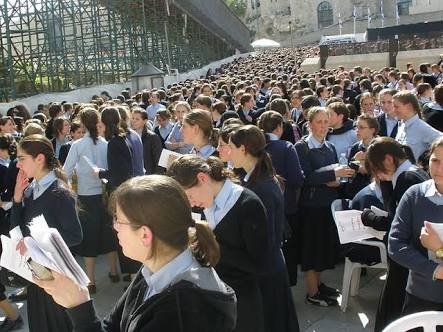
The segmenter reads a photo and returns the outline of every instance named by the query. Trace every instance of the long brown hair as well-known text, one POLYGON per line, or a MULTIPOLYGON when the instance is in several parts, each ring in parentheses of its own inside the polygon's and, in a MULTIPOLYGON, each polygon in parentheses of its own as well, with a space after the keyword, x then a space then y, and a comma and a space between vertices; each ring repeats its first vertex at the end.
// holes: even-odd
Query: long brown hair
POLYGON ((94 145, 95 145, 98 139, 98 133, 97 126, 99 119, 99 114, 97 110, 91 107, 87 107, 83 109, 82 109, 79 114, 80 120, 83 125, 89 133, 90 137, 93 141, 94 145))
POLYGON ((242 144, 245 148, 245 152, 258 159, 253 172, 247 183, 248 186, 252 186, 260 179, 266 177, 275 177, 276 173, 269 155, 265 150, 266 140, 262 131, 254 125, 246 125, 231 133, 230 140, 238 149, 242 144))
POLYGON ((206 160, 199 156, 195 155, 185 155, 173 161, 166 174, 178 181, 183 188, 188 189, 198 185, 198 180, 197 175, 200 173, 208 174, 211 179, 218 182, 224 181, 227 179, 233 179, 234 177, 233 173, 224 166, 223 162, 219 158, 211 156, 206 160))
POLYGON ((207 139, 212 146, 217 147, 218 134, 217 136, 218 131, 214 130, 211 116, 210 112, 205 110, 199 109, 194 109, 184 115, 183 122, 185 122, 192 126, 197 125, 203 133, 205 139, 207 139))
POLYGON ((160 175, 138 176, 128 180, 119 186, 112 194, 110 207, 111 213, 115 214, 117 204, 134 229, 145 225, 153 232, 152 256, 162 255, 161 243, 177 250, 184 250, 189 247, 200 264, 207 266, 215 266, 220 258, 220 251, 214 235, 206 223, 195 222, 192 218, 190 204, 184 191, 177 181, 170 177, 160 175))
POLYGON ((125 137, 125 133, 120 123, 121 117, 118 108, 114 107, 105 107, 101 113, 101 120, 105 127, 105 138, 109 141, 112 137, 118 136, 125 137))
POLYGON ((61 167, 59 162, 55 155, 52 143, 45 136, 41 135, 29 135, 31 136, 24 137, 19 143, 18 147, 33 158, 35 158, 41 153, 45 158, 45 168, 50 171, 54 171, 56 177, 60 180, 69 188, 68 183, 68 179, 66 174, 61 167))

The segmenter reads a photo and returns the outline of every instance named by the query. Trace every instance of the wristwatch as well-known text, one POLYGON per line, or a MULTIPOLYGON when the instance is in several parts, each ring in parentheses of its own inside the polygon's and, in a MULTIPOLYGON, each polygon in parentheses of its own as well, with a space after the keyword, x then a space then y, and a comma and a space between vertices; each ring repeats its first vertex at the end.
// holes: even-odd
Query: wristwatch
POLYGON ((443 259, 443 247, 438 249, 437 249, 435 253, 437 258, 442 259, 443 259))

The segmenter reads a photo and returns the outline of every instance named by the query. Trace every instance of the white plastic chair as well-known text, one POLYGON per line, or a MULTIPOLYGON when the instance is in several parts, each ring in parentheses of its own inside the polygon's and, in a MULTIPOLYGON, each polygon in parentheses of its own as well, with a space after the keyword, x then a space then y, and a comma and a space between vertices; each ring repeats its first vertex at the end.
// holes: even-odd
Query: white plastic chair
MULTIPOLYGON (((345 257, 345 263, 342 288, 342 295, 340 307, 343 312, 346 312, 349 296, 358 296, 361 270, 362 267, 366 268, 381 269, 387 269, 387 256, 386 247, 383 242, 362 240, 353 243, 371 246, 379 248, 381 261, 380 263, 373 265, 369 265, 353 262, 347 257, 345 257)), ((336 199, 331 204, 331 208, 332 214, 335 220, 335 212, 343 210, 341 199, 336 199)), ((344 204, 350 205, 350 200, 346 199, 344 204)))
POLYGON ((438 325, 443 325, 443 312, 437 311, 426 311, 408 315, 400 318, 388 325, 382 332, 404 332, 415 328, 422 327, 424 330, 424 332, 435 332, 438 325))

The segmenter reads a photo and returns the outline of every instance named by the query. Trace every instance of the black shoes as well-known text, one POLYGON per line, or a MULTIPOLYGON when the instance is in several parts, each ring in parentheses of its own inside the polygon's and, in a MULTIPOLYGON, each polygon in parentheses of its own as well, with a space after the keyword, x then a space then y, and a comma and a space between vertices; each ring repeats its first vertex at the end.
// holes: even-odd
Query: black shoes
POLYGON ((322 283, 321 283, 318 288, 318 292, 314 295, 310 297, 308 293, 306 296, 306 303, 314 305, 326 307, 339 305, 337 299, 341 294, 339 290, 329 287, 322 283))
POLYGON ((109 272, 108 275, 109 278, 112 283, 118 283, 120 280, 120 275, 118 274, 111 274, 111 272, 109 272))
POLYGON ((326 296, 331 298, 333 299, 337 299, 341 294, 341 292, 337 289, 329 287, 322 283, 321 282, 318 288, 319 292, 326 296))
POLYGON ((0 326, 0 332, 4 332, 11 331, 18 329, 20 329, 24 324, 23 320, 21 316, 17 316, 19 317, 15 320, 11 320, 8 318, 6 318, 2 324, 0 326))

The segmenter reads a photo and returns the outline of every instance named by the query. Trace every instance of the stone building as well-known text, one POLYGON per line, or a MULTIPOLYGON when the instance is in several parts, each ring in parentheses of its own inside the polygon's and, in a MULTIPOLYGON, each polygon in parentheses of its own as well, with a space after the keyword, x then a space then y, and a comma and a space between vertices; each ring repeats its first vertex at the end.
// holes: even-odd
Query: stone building
POLYGON ((396 24, 396 4, 401 23, 411 23, 419 21, 428 21, 441 20, 443 16, 443 0, 325 0, 245 0, 247 4, 245 22, 252 31, 256 33, 256 38, 269 37, 279 40, 286 39, 291 32, 295 32, 299 36, 333 26, 337 26, 339 22, 339 12, 343 24, 353 21, 354 7, 357 21, 367 23, 357 25, 359 32, 363 32, 367 26, 368 14, 372 17, 370 22, 374 22, 374 26, 380 26, 382 17, 384 15, 383 24, 387 26, 396 24))

